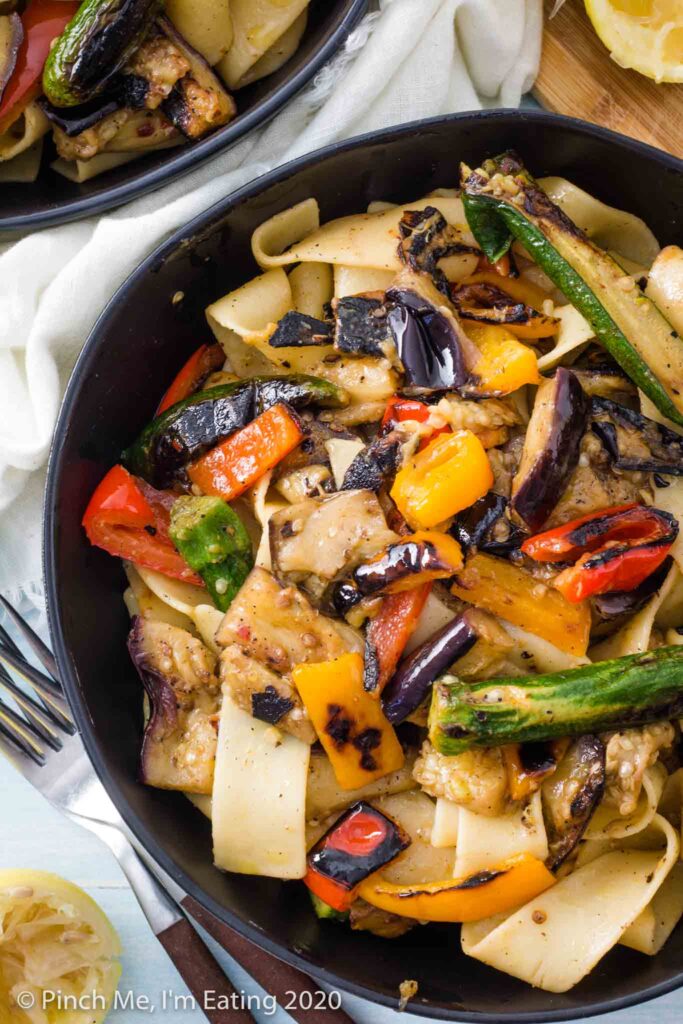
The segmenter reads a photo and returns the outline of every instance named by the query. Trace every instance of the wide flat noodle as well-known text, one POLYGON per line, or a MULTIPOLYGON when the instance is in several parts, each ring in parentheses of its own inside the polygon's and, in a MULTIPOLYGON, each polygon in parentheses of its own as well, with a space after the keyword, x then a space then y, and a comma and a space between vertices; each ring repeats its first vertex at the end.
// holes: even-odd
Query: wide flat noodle
POLYGON ((432 591, 428 597, 415 628, 406 645, 404 654, 409 654, 455 617, 456 612, 432 591))
POLYGON ((166 14, 186 41, 203 56, 210 65, 216 65, 231 47, 234 35, 231 14, 231 0, 166 0, 165 9, 166 14))
POLYGON ((547 641, 528 632, 504 620, 500 620, 503 627, 515 642, 515 650, 508 652, 507 656, 527 672, 534 670, 540 674, 545 673, 564 671, 592 663, 588 657, 573 655, 563 651, 547 641))
POLYGON ((655 503, 657 507, 669 512, 678 520, 681 529, 671 549, 671 553, 679 569, 683 573, 683 477, 668 477, 669 487, 656 490, 655 503))
POLYGON ((605 249, 612 250, 642 266, 650 267, 661 247, 652 232, 642 219, 630 213, 608 206, 562 177, 547 177, 539 180, 539 184, 550 197, 596 244, 605 249))
POLYGON ((453 872, 454 849, 436 848, 431 842, 435 811, 435 803, 419 789, 380 797, 372 800, 373 805, 399 823, 411 837, 411 845, 396 859, 382 869, 382 877, 391 883, 406 884, 440 880, 451 877, 453 872))
POLYGON ((245 76, 256 63, 283 35, 307 7, 309 0, 231 0, 231 12, 234 35, 231 48, 218 65, 219 73, 230 89, 239 89, 244 83, 245 76))
POLYGON ((606 853, 561 879, 557 884, 506 918, 498 917, 463 925, 461 941, 465 953, 497 969, 550 992, 566 992, 581 980, 617 942, 650 902, 675 864, 679 854, 679 838, 670 824, 661 815, 655 815, 653 826, 660 829, 666 849, 654 851, 629 849, 606 853))
POLYGON ((129 613, 159 621, 181 628, 192 634, 197 635, 193 619, 161 599, 148 587, 135 566, 131 563, 125 562, 124 569, 129 583, 129 587, 124 596, 129 613))
POLYGON ((216 643, 215 636, 224 615, 212 603, 206 590, 183 581, 169 578, 153 570, 137 565, 136 570, 145 584, 162 602, 191 619, 204 643, 217 653, 221 651, 216 643))
POLYGON ((20 154, 7 161, 0 162, 0 183, 30 183, 35 181, 39 174, 43 151, 43 141, 41 137, 20 154))
MULTIPOLYGON (((277 241, 284 235, 281 222, 272 227, 273 218, 257 229, 252 238, 252 247, 256 260, 263 268, 289 265, 302 261, 311 261, 397 271, 401 266, 398 254, 399 233, 397 224, 406 210, 421 210, 428 206, 435 206, 449 223, 460 229, 465 244, 475 244, 467 225, 461 200, 457 198, 428 196, 400 206, 393 207, 378 213, 353 215, 330 221, 307 235, 301 234, 293 242, 280 245, 277 241)), ((285 212, 290 218, 304 203, 285 212)))
POLYGON ((23 153, 36 143, 49 130, 49 121, 35 100, 27 106, 22 116, 15 121, 5 133, 0 135, 0 162, 9 161, 23 153))
POLYGON ((683 250, 678 246, 668 246, 660 252, 651 269, 646 289, 646 295, 653 300, 660 310, 667 318, 672 326, 679 334, 683 334, 683 250))
POLYGON ((625 817, 620 815, 616 807, 601 802, 596 809, 590 821, 584 837, 587 845, 595 841, 626 839, 644 831, 650 826, 657 811, 667 779, 667 771, 659 761, 645 770, 638 805, 633 813, 625 817))
POLYGON ((269 537, 269 522, 272 515, 288 506, 288 502, 281 498, 267 498, 273 474, 272 470, 262 476, 258 482, 247 492, 246 498, 261 529, 261 534, 255 560, 255 565, 270 571, 272 567, 271 552, 269 537))
POLYGON ((308 23, 308 11, 306 8, 286 31, 259 59, 241 79, 239 89, 277 72, 294 55, 298 48, 308 23))
POLYGON ((441 797, 437 798, 431 837, 432 845, 439 848, 455 847, 457 843, 461 806, 448 799, 441 797))
POLYGON ((306 816, 308 821, 317 820, 341 811, 359 800, 374 800, 379 797, 391 795, 417 789, 417 784, 412 776, 412 770, 416 755, 408 751, 405 764, 398 770, 366 784, 362 787, 353 790, 343 789, 339 786, 331 762, 325 753, 313 751, 311 757, 309 767, 306 802, 306 816))
POLYGON ((620 941, 624 945, 648 955, 656 955, 662 948, 683 915, 683 864, 678 860, 651 902, 641 913, 623 934, 620 941))
POLYGON ((228 689, 224 688, 217 747, 212 804, 214 859, 216 866, 228 871, 282 878, 302 878, 306 870, 305 808, 310 745, 286 733, 277 733, 274 727, 255 718, 235 705, 228 689))
MULTIPOLYGON (((678 568, 673 566, 661 588, 639 612, 635 615, 614 635, 591 649, 590 656, 592 661, 601 661, 647 651, 658 610, 667 597, 678 577, 678 568)), ((666 494, 667 490, 661 492, 666 494)))
POLYGON ((347 470, 357 455, 364 449, 365 445, 360 439, 330 438, 325 443, 336 488, 340 490, 347 470))
POLYGON ((325 316, 325 307, 331 300, 333 296, 333 275, 331 266, 321 263, 301 263, 293 269, 289 275, 289 281, 293 307, 297 312, 323 320, 325 316))
POLYGON ((392 285, 395 276, 395 272, 368 267, 359 267, 336 264, 333 269, 334 273, 334 298, 341 298, 356 295, 367 292, 379 291, 384 292, 392 285))
POLYGON ((477 814, 464 807, 460 807, 457 835, 456 855, 454 867, 454 877, 459 878, 491 868, 507 858, 526 853, 544 861, 548 855, 548 844, 541 803, 541 793, 537 790, 526 804, 520 804, 509 813, 495 817, 477 814))
POLYGON ((554 348, 538 358, 539 371, 553 367, 571 353, 575 351, 575 359, 583 348, 594 336, 594 331, 579 311, 571 305, 555 306, 553 315, 560 320, 560 328, 556 336, 554 348))

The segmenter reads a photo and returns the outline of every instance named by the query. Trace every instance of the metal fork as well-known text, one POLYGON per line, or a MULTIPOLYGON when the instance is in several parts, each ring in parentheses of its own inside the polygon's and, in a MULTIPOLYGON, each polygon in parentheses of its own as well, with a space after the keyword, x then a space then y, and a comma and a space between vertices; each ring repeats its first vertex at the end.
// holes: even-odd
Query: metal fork
POLYGON ((108 845, 119 863, 154 933, 166 951, 211 1024, 254 1024, 254 1017, 245 1006, 222 969, 187 918, 142 861, 125 835, 123 821, 93 769, 73 722, 60 684, 56 678, 54 659, 39 637, 1 595, 0 601, 30 647, 50 674, 39 671, 25 659, 7 631, 0 626, 0 749, 31 784, 68 817, 95 834, 108 845), (31 695, 14 681, 9 669, 23 677, 35 695, 31 695), (11 696, 16 708, 7 703, 5 695, 11 696))
POLYGON ((171 882, 167 884, 175 899, 146 866, 127 837, 124 822, 93 769, 81 739, 76 730, 59 678, 57 664, 49 648, 1 594, 0 603, 26 644, 46 671, 42 672, 29 663, 0 623, 0 753, 6 754, 25 778, 59 810, 104 841, 117 859, 153 931, 169 955, 211 1024, 253 1024, 255 1019, 187 918, 195 920, 300 1024, 355 1024, 351 1017, 305 973, 261 949, 222 922, 171 882), (21 676, 34 693, 33 697, 18 686, 7 669, 21 676), (228 1006, 229 1010, 214 1010, 206 1006, 205 994, 210 992, 213 1005, 228 1006), (3 701, 3 690, 13 698, 21 714, 3 701))

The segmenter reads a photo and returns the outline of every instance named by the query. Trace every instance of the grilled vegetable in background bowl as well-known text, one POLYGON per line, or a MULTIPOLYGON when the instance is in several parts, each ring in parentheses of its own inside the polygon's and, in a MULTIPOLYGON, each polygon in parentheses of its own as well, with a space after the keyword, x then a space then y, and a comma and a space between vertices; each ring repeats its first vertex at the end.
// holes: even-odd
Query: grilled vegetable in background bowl
POLYGON ((530 529, 538 529, 547 519, 558 501, 579 459, 581 440, 588 421, 589 403, 575 375, 568 369, 560 367, 552 378, 544 381, 537 391, 532 415, 526 435, 520 465, 513 482, 511 504, 513 508, 530 529))
POLYGON ((596 515, 591 514, 525 540, 520 549, 538 562, 574 562, 574 566, 562 570, 553 580, 553 585, 573 604, 595 595, 633 590, 662 565, 678 535, 678 522, 670 513, 651 507, 633 504, 604 510, 596 515))
POLYGON ((348 910, 354 898, 357 887, 364 879, 391 861, 410 845, 410 838, 395 822, 368 803, 360 801, 347 810, 309 852, 307 858, 307 871, 304 881, 309 890, 334 909, 342 912, 348 910))
POLYGON ((169 536, 189 566, 201 575, 217 609, 226 610, 246 579, 254 564, 250 537, 240 519, 230 506, 218 497, 178 497, 171 509, 169 536))
POLYGON ((472 229, 489 259, 498 258, 505 232, 525 246, 548 276, 588 321, 603 345, 663 414, 683 426, 683 342, 654 303, 607 253, 597 248, 541 190, 515 154, 509 153, 485 163, 484 167, 473 172, 465 166, 462 174, 466 211, 472 229), (503 225, 491 244, 489 234, 482 234, 482 221, 471 214, 474 207, 481 211, 487 226, 495 215, 503 225))
POLYGON ((496 679, 469 683, 445 679, 435 685, 430 713, 430 740, 440 753, 451 756, 477 745, 498 745, 603 731, 616 727, 678 717, 683 707, 683 647, 671 646, 548 675, 496 679))

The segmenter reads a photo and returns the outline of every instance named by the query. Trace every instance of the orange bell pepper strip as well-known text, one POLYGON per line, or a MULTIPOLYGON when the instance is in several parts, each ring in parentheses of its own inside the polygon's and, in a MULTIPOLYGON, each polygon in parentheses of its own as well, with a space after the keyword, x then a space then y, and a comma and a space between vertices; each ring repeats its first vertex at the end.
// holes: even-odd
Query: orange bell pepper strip
POLYGON ((433 438, 424 450, 415 454, 397 474, 391 492, 391 497, 408 523, 415 528, 429 528, 439 524, 484 496, 493 485, 493 474, 483 444, 472 431, 463 430, 433 438))
POLYGON ((188 397, 198 389, 210 374, 221 367, 225 361, 225 355, 220 345, 216 343, 212 345, 202 345, 193 353, 181 369, 164 395, 156 411, 157 416, 178 402, 188 397))
POLYGON ((362 882, 358 889, 358 895, 372 905, 387 912, 423 921, 438 922, 461 922, 476 921, 522 906, 552 886, 557 880, 541 860, 527 853, 505 860, 495 867, 460 879, 450 879, 414 884, 397 884, 384 881, 379 874, 374 874, 362 882))
POLYGON ((236 432, 188 467, 188 475, 193 484, 197 485, 204 494, 218 496, 229 502, 242 494, 259 479, 282 460, 300 443, 304 436, 297 420, 283 403, 278 403, 267 410, 242 429, 236 432))
POLYGON ((458 598, 501 618, 571 654, 581 656, 586 655, 591 625, 591 615, 588 606, 571 603, 553 587, 539 581, 522 569, 500 558, 479 552, 468 559, 463 570, 457 573, 451 591, 458 598))
POLYGON ((292 678, 310 717, 319 739, 331 762, 337 781, 342 789, 352 790, 399 769, 404 764, 404 753, 392 727, 385 717, 378 701, 363 688, 363 656, 354 652, 328 662, 299 664, 292 670, 292 678))
POLYGON ((413 589, 385 597, 376 616, 370 620, 366 628, 364 679, 364 687, 373 696, 378 698, 386 685, 392 677, 409 639, 417 624, 431 590, 431 583, 426 583, 413 589))
POLYGON ((103 549, 109 553, 168 576, 204 587, 203 580, 193 571, 174 547, 168 536, 170 508, 176 496, 165 492, 158 492, 133 476, 118 464, 110 470, 97 487, 86 509, 82 522, 90 543, 103 549))
POLYGON ((506 395, 527 384, 537 384, 541 381, 536 354, 530 347, 521 343, 507 327, 464 322, 466 332, 479 349, 481 356, 472 369, 472 374, 477 380, 476 385, 482 392, 506 395))
POLYGON ((68 0, 31 0, 21 18, 24 35, 18 54, 15 68, 2 94, 0 105, 0 136, 21 116, 25 109, 41 92, 43 68, 53 42, 64 30, 79 8, 79 3, 68 0))

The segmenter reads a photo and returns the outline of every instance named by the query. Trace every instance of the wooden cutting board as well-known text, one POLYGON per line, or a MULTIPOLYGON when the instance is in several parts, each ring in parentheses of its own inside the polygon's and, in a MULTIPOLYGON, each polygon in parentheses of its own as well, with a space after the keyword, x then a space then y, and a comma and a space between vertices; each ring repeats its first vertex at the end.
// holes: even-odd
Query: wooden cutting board
POLYGON ((608 52, 594 31, 585 11, 583 0, 568 0, 552 21, 548 17, 554 0, 545 0, 546 21, 540 73, 534 87, 534 96, 547 109, 595 123, 658 147, 683 158, 683 84, 658 84, 634 71, 623 69, 610 59, 608 52))

